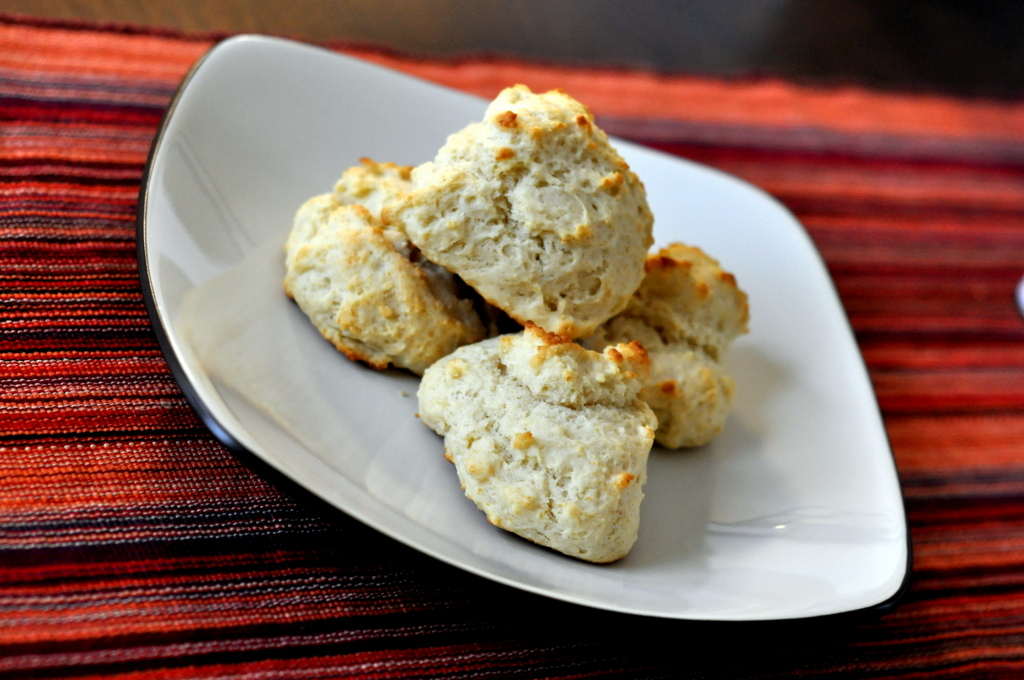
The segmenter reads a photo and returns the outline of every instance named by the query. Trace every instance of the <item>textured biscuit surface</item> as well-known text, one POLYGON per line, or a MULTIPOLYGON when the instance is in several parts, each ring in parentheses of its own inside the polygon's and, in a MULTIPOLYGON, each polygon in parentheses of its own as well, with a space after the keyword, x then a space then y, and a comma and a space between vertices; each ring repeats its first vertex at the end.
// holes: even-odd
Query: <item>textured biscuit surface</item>
POLYGON ((611 562, 624 556, 636 541, 648 454, 653 443, 655 416, 636 395, 649 369, 647 354, 637 343, 607 348, 604 354, 587 351, 575 343, 528 325, 524 332, 487 340, 458 350, 425 371, 418 396, 421 420, 445 438, 446 455, 454 464, 467 496, 483 511, 492 524, 573 557, 594 562, 611 562))
POLYGON ((391 364, 421 374, 430 364, 464 344, 483 339, 485 330, 470 301, 457 297, 451 274, 426 261, 412 262, 416 252, 400 232, 384 229, 365 207, 358 205, 333 207, 330 195, 311 198, 297 213, 293 233, 287 245, 285 291, 295 300, 325 338, 348 357, 381 369, 391 364))
POLYGON ((411 189, 411 167, 397 165, 391 162, 379 163, 365 157, 360 159, 360 165, 351 167, 345 171, 335 185, 333 195, 335 200, 341 205, 362 205, 375 217, 380 217, 382 206, 411 189))
POLYGON ((748 309, 746 295, 739 289, 733 276, 722 270, 718 263, 699 249, 681 244, 673 244, 648 257, 645 279, 625 309, 600 327, 583 345, 598 350, 613 344, 633 340, 640 342, 650 353, 652 368, 650 376, 640 395, 652 408, 658 419, 657 442, 668 449, 705 444, 721 432, 733 402, 734 381, 723 369, 721 361, 733 340, 747 331, 748 309))
MULTIPOLYGON (((411 167, 397 165, 393 163, 379 163, 365 157, 360 159, 360 164, 346 169, 335 185, 333 192, 316 196, 303 204, 295 216, 292 229, 286 243, 286 262, 291 263, 296 248, 315 237, 318 229, 326 223, 328 215, 338 207, 352 205, 363 205, 374 219, 379 219, 383 204, 393 200, 411 189, 411 167)), ((395 241, 396 247, 408 249, 407 239, 399 235, 395 241)), ((393 235, 394 231, 389 229, 388 236, 393 235)))
POLYGON ((504 90, 489 106, 482 122, 474 123, 450 137, 433 161, 418 167, 412 172, 413 191, 384 207, 383 220, 402 229, 429 259, 458 274, 488 301, 524 325, 527 321, 570 338, 582 337, 623 308, 642 280, 645 256, 651 243, 652 218, 643 185, 594 123, 593 115, 580 103, 558 90, 537 95, 521 85, 504 90))

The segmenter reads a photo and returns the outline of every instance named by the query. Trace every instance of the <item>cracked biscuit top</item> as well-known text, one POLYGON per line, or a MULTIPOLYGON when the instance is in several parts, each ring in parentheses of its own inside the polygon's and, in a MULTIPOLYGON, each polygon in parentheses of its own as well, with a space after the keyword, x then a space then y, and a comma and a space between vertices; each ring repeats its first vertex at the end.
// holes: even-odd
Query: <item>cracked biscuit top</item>
POLYGON ((505 89, 488 107, 483 122, 473 123, 450 137, 432 162, 417 167, 412 174, 413 191, 384 206, 382 220, 403 230, 429 259, 456 273, 486 300, 523 324, 529 322, 569 338, 583 337, 624 307, 644 276, 644 261, 650 244, 653 221, 643 185, 597 127, 589 109, 559 90, 536 95, 523 85, 505 89))
POLYGON ((655 415, 636 395, 649 371, 649 359, 637 342, 609 347, 602 353, 590 351, 567 339, 528 325, 522 333, 507 335, 460 348, 425 371, 418 396, 421 420, 445 438, 446 457, 455 465, 465 493, 486 515, 489 523, 560 552, 591 562, 608 562, 624 557, 636 540, 647 460, 654 439, 655 415))

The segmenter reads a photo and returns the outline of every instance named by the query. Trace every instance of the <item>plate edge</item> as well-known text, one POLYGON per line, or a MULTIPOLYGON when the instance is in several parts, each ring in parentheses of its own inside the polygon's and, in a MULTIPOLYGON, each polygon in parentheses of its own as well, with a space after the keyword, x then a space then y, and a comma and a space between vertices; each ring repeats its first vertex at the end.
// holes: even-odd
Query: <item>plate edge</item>
MULTIPOLYGON (((143 168, 138 196, 136 219, 136 254, 142 297, 161 352, 176 383, 191 407, 214 437, 233 454, 294 500, 322 515, 336 514, 362 522, 314 493, 241 443, 213 414, 190 381, 173 347, 156 302, 147 254, 147 216, 152 167, 173 116, 187 89, 198 73, 217 53, 234 44, 255 39, 295 47, 318 50, 341 57, 362 61, 327 48, 271 36, 240 34, 218 42, 193 63, 181 80, 161 118, 143 168)), ((861 621, 883 615, 895 609, 909 589, 912 581, 912 545, 901 485, 897 481, 903 512, 907 550, 907 558, 901 583, 894 593, 881 602, 858 609, 812 616, 756 619, 739 619, 689 618, 667 614, 643 613, 579 602, 517 584, 441 559, 382 532, 387 538, 447 565, 491 582, 588 610, 596 609, 615 616, 680 623, 734 626, 752 626, 765 623, 798 625, 851 620, 861 621)), ((810 240, 807 230, 778 199, 752 184, 715 168, 707 168, 769 199, 786 212, 802 231, 806 239, 810 240)), ((622 140, 647 152, 675 159, 673 155, 627 140, 622 140)), ((466 96, 472 95, 403 73, 406 77, 466 96)), ((883 421, 882 430, 886 437, 895 470, 895 459, 883 421)), ((811 240, 810 245, 823 268, 824 261, 811 240)), ((833 280, 828 276, 833 295, 839 299, 833 280)), ((845 310, 840 303, 848 330, 853 335, 845 310)), ((861 362, 866 375, 867 366, 858 347, 861 362)), ((876 408, 881 419, 877 398, 872 389, 876 408)), ((377 68, 387 68, 366 61, 377 68)))

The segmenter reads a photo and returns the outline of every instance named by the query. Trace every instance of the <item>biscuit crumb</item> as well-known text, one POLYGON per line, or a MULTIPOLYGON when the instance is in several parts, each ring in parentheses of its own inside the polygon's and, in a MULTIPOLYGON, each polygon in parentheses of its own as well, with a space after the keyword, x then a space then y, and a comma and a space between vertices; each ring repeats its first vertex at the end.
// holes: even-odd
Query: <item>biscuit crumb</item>
POLYGON ((528 335, 541 341, 544 346, 554 346, 571 343, 571 339, 563 335, 552 332, 548 332, 539 326, 529 321, 524 324, 524 329, 528 335))
POLYGON ((506 111, 494 117, 494 122, 500 126, 506 128, 517 128, 517 114, 511 111, 506 111))
POLYGON ((581 242, 587 239, 593 235, 593 230, 588 226, 584 224, 580 224, 570 233, 561 234, 561 242, 564 244, 570 244, 574 242, 581 242))
POLYGON ((521 450, 528 448, 534 444, 535 442, 534 438, 531 432, 527 431, 528 432, 517 433, 513 439, 513 448, 521 450))
POLYGON ((624 177, 620 172, 616 171, 610 175, 601 179, 600 187, 613 195, 617 194, 624 182, 624 177))
POLYGON ((672 380, 666 380, 657 385, 658 390, 664 395, 672 397, 676 396, 678 388, 676 381, 672 380))
POLYGON ((626 489, 633 481, 636 477, 632 473, 622 472, 614 477, 613 482, 614 486, 620 490, 626 489))
POLYGON ((466 366, 465 362, 460 359, 456 358, 450 360, 446 363, 445 370, 449 378, 453 379, 457 379, 463 376, 466 366))
POLYGON ((672 257, 661 255, 650 255, 645 262, 645 272, 649 272, 660 269, 669 269, 690 264, 685 262, 674 259, 672 257))

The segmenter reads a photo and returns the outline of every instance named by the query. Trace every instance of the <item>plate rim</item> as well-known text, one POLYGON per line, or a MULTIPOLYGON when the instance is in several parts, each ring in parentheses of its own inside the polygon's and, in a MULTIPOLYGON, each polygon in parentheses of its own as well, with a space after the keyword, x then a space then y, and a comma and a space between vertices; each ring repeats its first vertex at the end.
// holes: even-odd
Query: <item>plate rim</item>
MULTIPOLYGON (((358 522, 419 553, 482 579, 569 605, 632 619, 666 621, 717 626, 761 626, 767 624, 813 625, 824 622, 834 623, 857 622, 882 616, 894 610, 909 591, 913 582, 913 546, 905 500, 888 431, 882 419, 881 425, 896 479, 906 545, 906 559, 900 584, 891 595, 865 607, 826 614, 743 619, 721 619, 672 615, 667 613, 639 612, 580 601, 464 565, 422 548, 332 504, 244 445, 214 413, 190 379, 159 312, 148 253, 148 213, 153 166, 180 103, 201 69, 220 51, 238 42, 261 42, 299 47, 341 57, 357 59, 328 48, 278 37, 255 34, 238 34, 224 39, 214 44, 192 64, 175 90, 161 118, 149 150, 141 176, 136 216, 136 250, 141 291, 152 329, 169 370, 187 402, 214 437, 242 462, 279 490, 321 516, 338 515, 358 522)), ((714 168, 685 159, 681 159, 755 190, 791 215, 790 211, 772 195, 742 179, 714 168)), ((831 275, 826 275, 827 281, 840 305, 841 313, 849 332, 853 334, 846 311, 837 293, 831 275)), ((801 223, 794 216, 793 221, 801 230, 819 259, 820 253, 801 223)), ((402 73, 406 77, 463 95, 467 93, 402 73)), ((869 375, 863 353, 857 344, 857 357, 865 375, 869 375)), ((881 414, 876 392, 872 387, 871 394, 875 409, 881 414)), ((621 140, 661 155, 665 154, 628 140, 621 140)), ((376 68, 388 68, 373 63, 376 68)))

